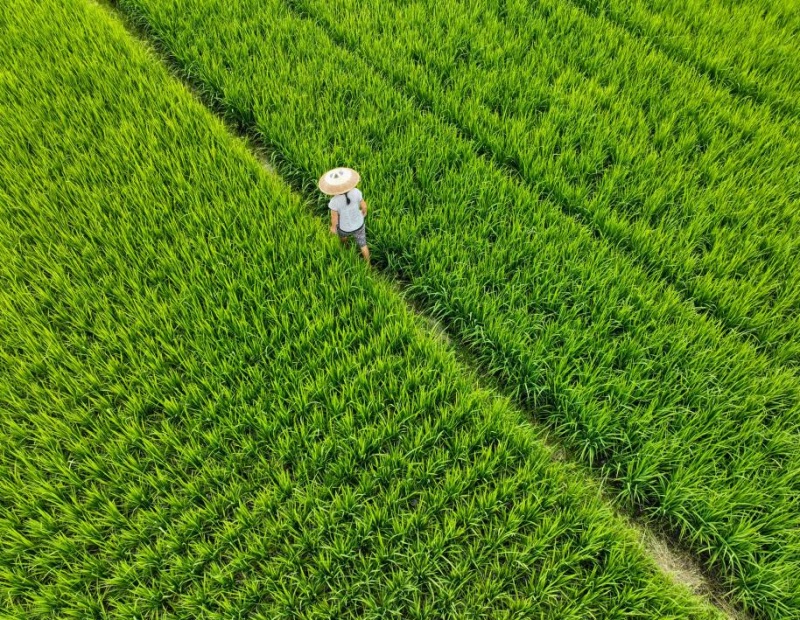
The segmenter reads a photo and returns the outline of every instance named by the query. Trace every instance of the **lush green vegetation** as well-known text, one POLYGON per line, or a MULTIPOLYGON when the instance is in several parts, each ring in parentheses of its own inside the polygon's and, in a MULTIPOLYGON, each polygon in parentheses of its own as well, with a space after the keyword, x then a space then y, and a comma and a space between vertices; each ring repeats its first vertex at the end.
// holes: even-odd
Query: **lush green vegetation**
POLYGON ((502 399, 477 387, 439 342, 423 335, 400 299, 325 233, 294 194, 264 171, 226 131, 99 7, 72 0, 11 0, 0 17, 0 423, 0 603, 5 618, 477 618, 710 618, 716 615, 670 585, 655 571, 632 536, 604 507, 590 484, 559 467, 528 424, 502 399))
POLYGON ((732 2, 715 0, 574 0, 595 15, 600 14, 654 43, 681 61, 689 63, 740 95, 765 102, 790 115, 797 115, 800 110, 800 5, 796 0, 751 0, 732 2))
POLYGON ((629 256, 562 211, 560 204, 486 160, 449 124, 398 91, 358 55, 335 43, 317 23, 277 0, 124 0, 121 5, 144 24, 189 76, 228 117, 260 133, 274 150, 280 171, 313 196, 313 180, 329 166, 345 163, 362 171, 365 191, 373 206, 370 229, 378 263, 403 280, 428 311, 443 319, 454 336, 535 415, 548 422, 579 456, 617 482, 619 499, 669 526, 717 572, 740 605, 768 617, 797 617, 800 612, 800 523, 799 378, 690 306, 677 292, 638 266, 629 256))
POLYGON ((521 176, 536 192, 553 197, 565 212, 580 216, 604 236, 627 248, 657 275, 663 275, 701 307, 707 308, 730 328, 763 342, 780 362, 796 366, 800 358, 800 182, 800 129, 771 119, 768 108, 745 105, 691 71, 566 3, 554 0, 506 2, 421 0, 397 6, 377 0, 357 1, 293 0, 291 5, 325 23, 341 41, 475 140, 478 149, 521 176))

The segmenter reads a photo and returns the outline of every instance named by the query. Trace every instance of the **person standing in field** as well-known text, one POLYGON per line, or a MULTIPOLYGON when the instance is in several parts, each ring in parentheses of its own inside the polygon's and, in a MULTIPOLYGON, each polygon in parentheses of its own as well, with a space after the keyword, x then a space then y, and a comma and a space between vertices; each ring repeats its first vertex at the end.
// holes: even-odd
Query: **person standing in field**
POLYGON ((329 207, 331 214, 331 220, 330 233, 338 235, 340 240, 346 244, 350 238, 354 238, 366 263, 370 264, 370 253, 366 242, 365 219, 367 212, 367 205, 360 190, 355 187, 360 181, 360 175, 355 170, 344 167, 329 170, 319 179, 318 186, 323 193, 332 197, 329 202, 329 207))

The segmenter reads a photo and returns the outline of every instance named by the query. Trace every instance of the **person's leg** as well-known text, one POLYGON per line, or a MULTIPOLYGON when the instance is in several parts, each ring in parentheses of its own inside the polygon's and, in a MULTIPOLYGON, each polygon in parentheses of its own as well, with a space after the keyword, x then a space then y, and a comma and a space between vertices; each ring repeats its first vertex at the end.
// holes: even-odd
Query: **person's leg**
POLYGON ((354 234, 355 238, 360 250, 363 257, 369 266, 370 260, 370 253, 366 242, 365 225, 362 225, 361 229, 360 229, 354 234))

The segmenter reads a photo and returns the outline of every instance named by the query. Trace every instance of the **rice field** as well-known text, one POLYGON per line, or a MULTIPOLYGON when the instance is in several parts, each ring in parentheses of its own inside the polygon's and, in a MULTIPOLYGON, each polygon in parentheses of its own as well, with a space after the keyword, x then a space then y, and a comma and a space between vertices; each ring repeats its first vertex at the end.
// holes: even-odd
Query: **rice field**
POLYGON ((796 118, 800 109, 800 73, 797 69, 800 58, 800 5, 794 0, 764 0, 732 3, 718 0, 683 0, 676 2, 661 0, 577 0, 576 4, 597 15, 602 15, 663 50, 680 61, 689 63, 739 96, 765 103, 790 117, 796 118))
MULTIPOLYGON (((126 0, 120 5, 143 25, 221 113, 256 132, 273 151, 276 167, 313 201, 317 195, 312 184, 318 172, 341 162, 362 171, 365 191, 375 206, 370 226, 376 261, 405 284, 427 312, 442 320, 451 333, 532 417, 549 425, 576 456, 614 482, 619 503, 634 508, 670 530, 714 571, 739 605, 779 617, 799 608, 800 518, 795 497, 800 496, 800 454, 797 450, 800 386, 796 372, 717 319, 699 311, 681 291, 653 274, 614 242, 565 212, 557 201, 486 158, 445 117, 411 97, 324 26, 324 19, 280 1, 172 2, 165 0, 126 0)), ((317 197, 319 214, 326 210, 317 197)))
POLYGON ((346 258, 294 194, 269 173, 103 10, 87 3, 15 0, 4 27, 0 146, 1 263, 0 484, 0 599, 5 616, 17 618, 112 618, 221 617, 287 618, 402 617, 412 618, 631 617, 715 618, 717 614, 660 575, 630 532, 600 500, 589 482, 555 464, 550 450, 506 400, 481 389, 441 343, 427 335, 390 287, 375 280, 354 257, 346 258))
POLYGON ((598 233, 625 248, 653 274, 661 276, 730 329, 750 338, 782 363, 796 367, 800 358, 800 233, 800 125, 774 118, 765 106, 739 105, 737 99, 688 68, 565 2, 438 2, 423 0, 398 7, 376 0, 358 1, 291 0, 293 9, 325 24, 331 35, 472 139, 477 150, 522 178, 535 192, 549 197, 567 213, 586 220, 598 233))
MULTIPOLYGON (((800 618, 800 384, 798 324, 798 126, 790 120, 793 58, 791 0, 771 2, 757 18, 774 36, 751 46, 695 3, 415 1, 390 5, 369 0, 118 0, 119 14, 87 0, 12 0, 0 17, 0 595, 2 615, 19 618, 719 618, 720 611, 662 573, 617 509, 621 508, 670 535, 712 574, 718 595, 752 618, 800 618), (327 206, 313 184, 325 168, 351 164, 363 176, 374 271, 327 234, 327 206), (266 170, 215 113, 258 139, 278 174, 266 170), (442 322, 454 344, 436 337, 396 291, 399 285, 425 314, 442 322), (160 48, 171 67, 128 32, 133 22, 160 48), (669 20, 671 37, 654 35, 657 20, 669 20)), ((715 14, 756 15, 756 4, 720 5, 715 14)))

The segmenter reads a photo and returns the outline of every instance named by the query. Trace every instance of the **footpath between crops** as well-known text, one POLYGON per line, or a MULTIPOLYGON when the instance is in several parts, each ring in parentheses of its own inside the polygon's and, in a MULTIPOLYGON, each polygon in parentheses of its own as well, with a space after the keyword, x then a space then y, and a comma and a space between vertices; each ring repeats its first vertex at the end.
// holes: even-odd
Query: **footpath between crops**
MULTIPOLYGON (((555 462, 566 468, 606 503, 621 521, 634 531, 643 548, 657 567, 675 583, 685 588, 697 597, 714 606, 727 617, 736 620, 744 620, 751 617, 732 606, 727 600, 724 591, 715 575, 706 570, 675 538, 652 523, 642 515, 619 505, 614 499, 611 482, 579 462, 556 436, 547 427, 531 416, 520 413, 520 417, 524 417, 537 427, 538 434, 555 462)), ((308 201, 307 193, 279 172, 290 164, 279 153, 267 147, 256 132, 226 115, 219 103, 207 95, 200 84, 195 83, 182 71, 174 58, 138 24, 116 5, 115 0, 86 0, 104 8, 118 20, 134 38, 158 57, 174 79, 178 80, 199 102, 214 113, 234 136, 241 140, 266 171, 277 176, 299 196, 308 201)), ((386 271, 373 269, 372 276, 386 282, 404 302, 424 330, 450 350, 461 363, 479 380, 480 386, 519 404, 498 381, 482 372, 473 355, 450 336, 446 325, 429 314, 420 302, 411 295, 407 284, 386 271)))

